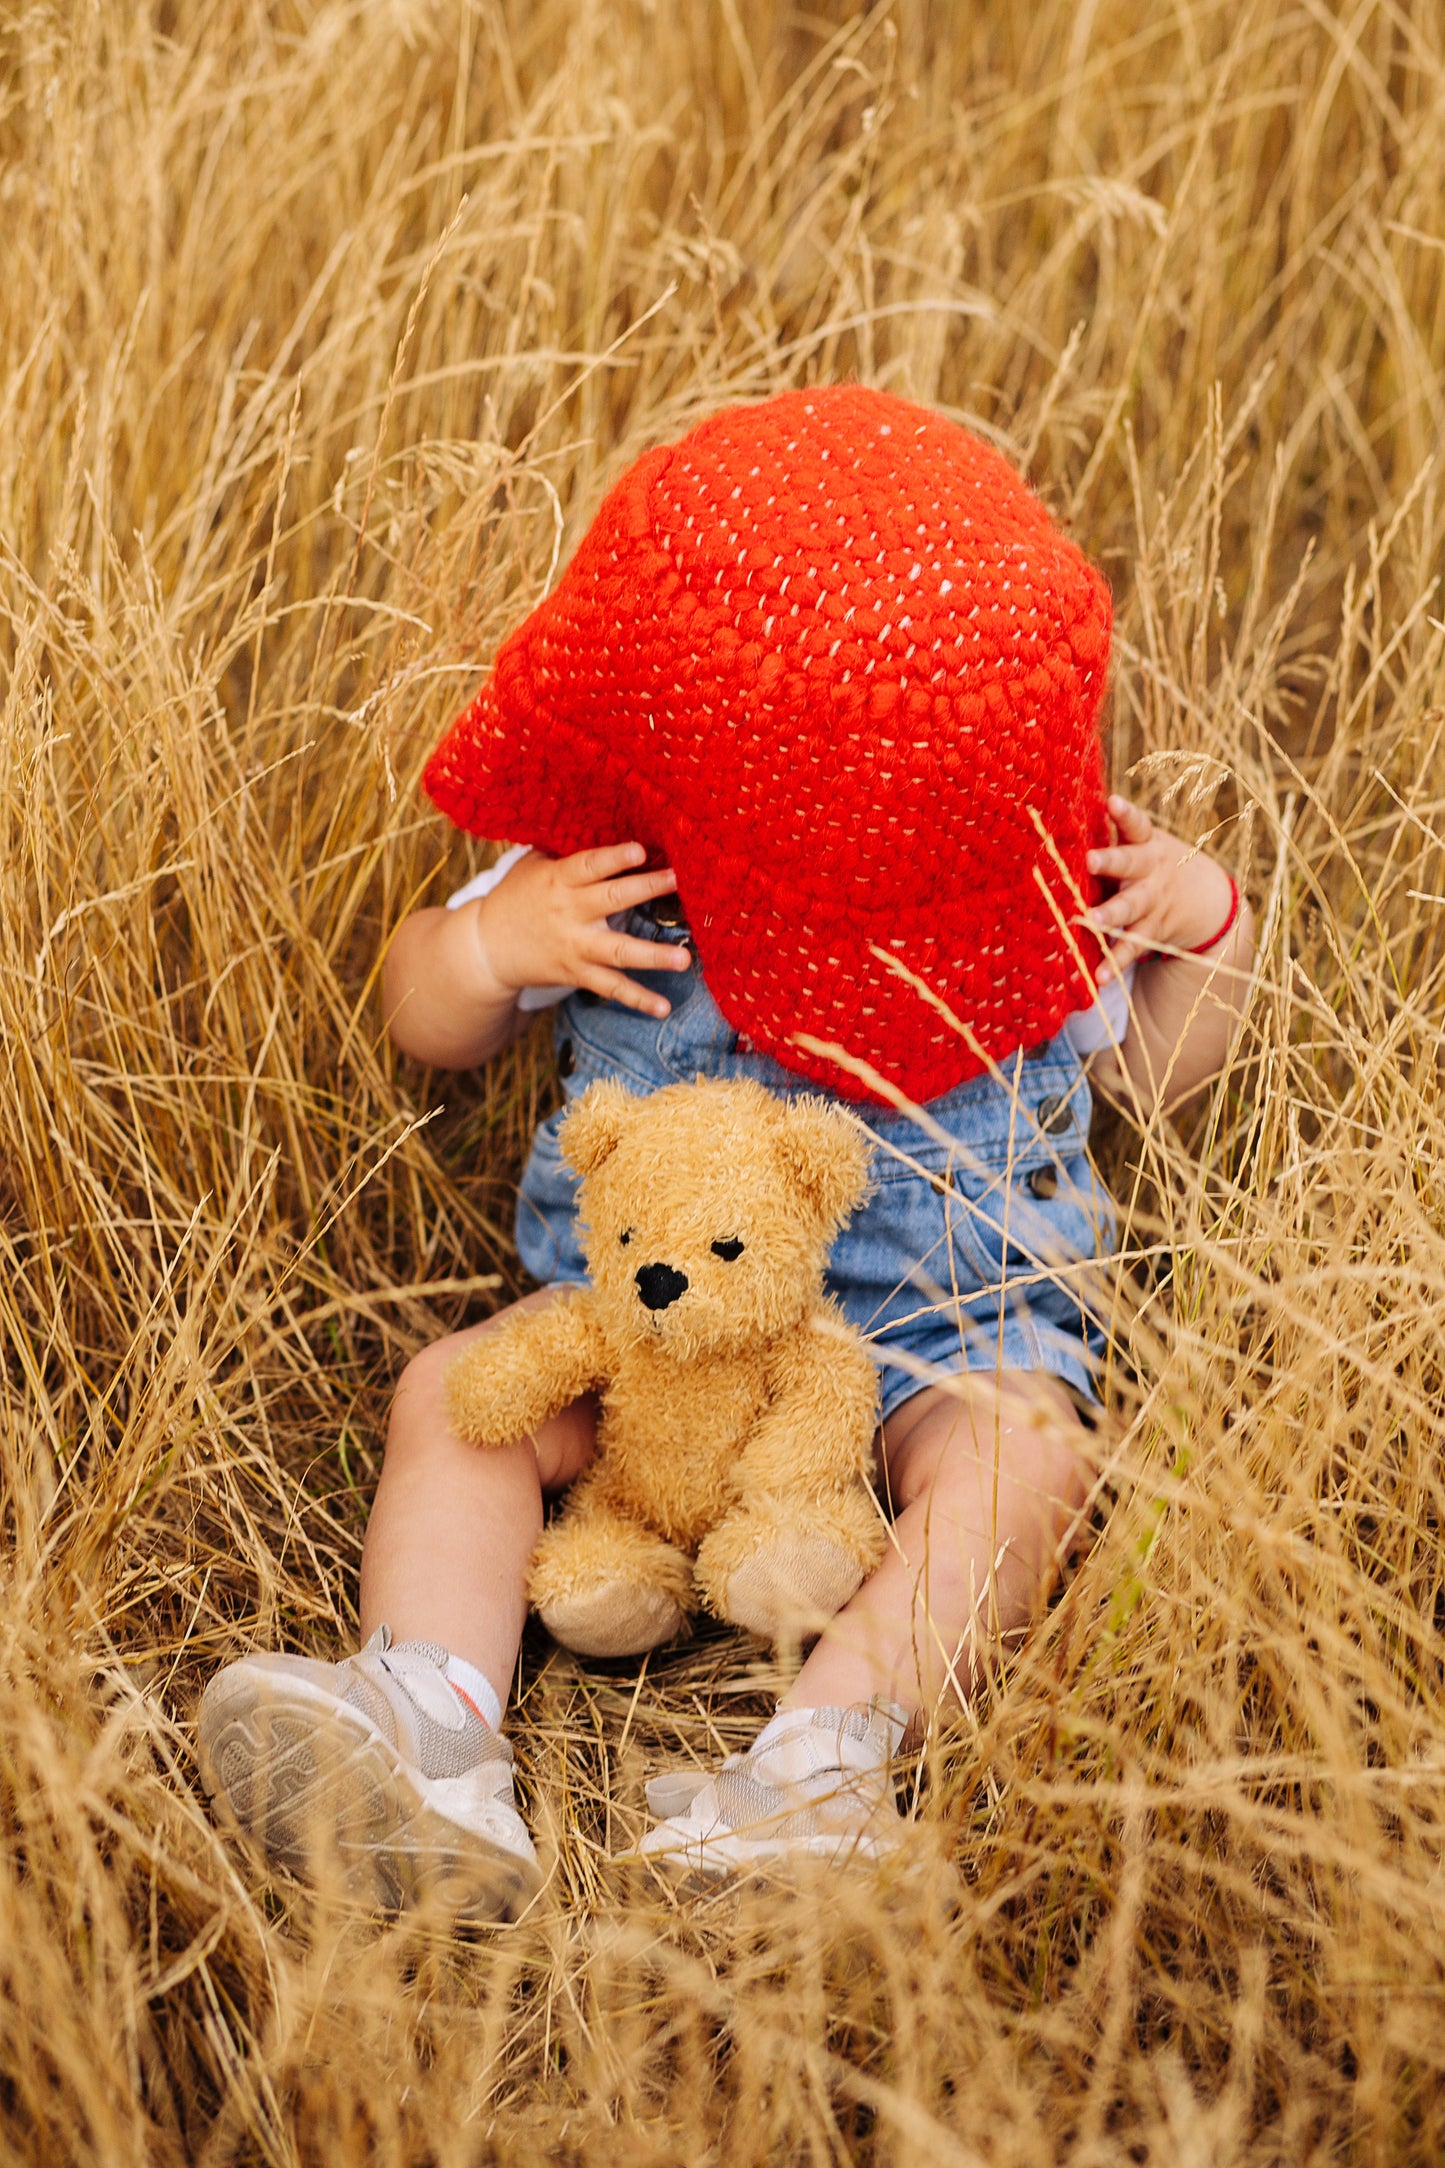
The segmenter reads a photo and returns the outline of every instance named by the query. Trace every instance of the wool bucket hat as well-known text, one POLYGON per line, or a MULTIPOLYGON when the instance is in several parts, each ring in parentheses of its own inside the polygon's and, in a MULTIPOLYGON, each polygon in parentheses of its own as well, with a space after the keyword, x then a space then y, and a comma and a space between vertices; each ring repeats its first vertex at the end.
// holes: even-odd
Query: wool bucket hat
POLYGON ((561 854, 635 838, 672 868, 707 986, 734 1029, 793 1071, 857 1101, 876 1097, 852 1070, 798 1044, 797 1034, 844 1049, 914 1101, 928 1101, 1020 1047, 1051 1037, 1090 996, 1098 945, 1077 918, 1099 895, 1084 854, 1110 837, 1098 719, 1108 661, 1111 609, 1107 585, 1003 455, 935 411, 852 385, 793 392, 715 413, 679 441, 644 454, 609 492, 555 589, 504 642, 487 681, 427 762, 423 785, 439 808, 464 830, 561 854))

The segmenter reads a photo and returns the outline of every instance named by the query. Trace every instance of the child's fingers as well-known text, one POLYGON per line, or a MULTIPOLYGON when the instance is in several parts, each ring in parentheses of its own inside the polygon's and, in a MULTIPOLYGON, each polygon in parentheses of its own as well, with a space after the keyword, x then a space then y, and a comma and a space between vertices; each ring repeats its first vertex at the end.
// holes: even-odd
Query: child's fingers
POLYGON ((1138 881, 1121 888, 1094 908, 1088 915, 1088 920, 1096 932, 1111 937, 1146 918, 1155 905, 1153 882, 1138 881))
POLYGON ((589 913, 601 917, 609 917, 617 913, 638 908, 674 891, 676 886, 675 875, 670 867, 637 874, 610 878, 586 894, 586 907, 589 913))
POLYGON ((643 853, 642 845, 626 845, 613 850, 583 853, 559 869, 576 900, 576 908, 585 918, 603 918, 640 907, 675 890, 677 877, 670 867, 636 872, 636 856, 643 853), (619 867, 615 860, 623 851, 635 854, 619 867), (572 869, 589 869, 589 878, 581 878, 572 869))
POLYGON ((671 1013, 671 1005, 664 997, 651 991, 623 973, 593 965, 579 975, 579 982, 600 997, 659 1020, 664 1019, 671 1013))
POLYGON ((615 845, 590 848, 556 862, 557 873, 569 887, 593 887, 636 868, 646 859, 646 847, 638 841, 630 841, 615 845))
POLYGON ((1150 884, 1139 883, 1119 892, 1089 914, 1088 923, 1106 947, 1097 972, 1098 983, 1104 984, 1118 975, 1153 946, 1150 925, 1154 900, 1150 884))
POLYGON ((1120 794, 1111 794, 1108 800, 1108 810, 1124 843, 1142 844, 1148 841, 1154 825, 1148 813, 1120 794))
POLYGON ((609 932, 604 926, 601 941, 593 941, 563 961, 559 969, 559 982, 574 984, 638 1012, 661 1019, 670 1014, 671 1005, 664 997, 640 985, 630 972, 686 972, 693 959, 686 947, 664 945, 609 932))
POLYGON ((601 968, 624 972, 686 971, 693 960, 687 947, 648 941, 623 934, 614 934, 604 928, 602 941, 592 945, 588 961, 601 968))
POLYGON ((1137 844, 1093 849, 1086 854, 1086 865, 1090 873, 1105 878, 1120 880, 1136 879, 1146 868, 1148 861, 1145 853, 1137 844))
POLYGON ((1137 930, 1116 937, 1109 945, 1096 971, 1096 983, 1101 986, 1120 976, 1137 960, 1150 952, 1151 943, 1137 930))

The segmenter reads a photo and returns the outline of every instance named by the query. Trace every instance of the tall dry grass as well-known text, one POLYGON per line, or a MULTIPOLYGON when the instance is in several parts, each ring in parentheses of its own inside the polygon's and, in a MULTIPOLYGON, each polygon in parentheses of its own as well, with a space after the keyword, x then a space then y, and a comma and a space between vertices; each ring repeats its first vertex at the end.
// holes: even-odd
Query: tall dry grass
POLYGON ((1445 1146, 1440 1061, 1445 886, 1440 481, 1445 323, 1445 24, 1435 0, 920 0, 795 12, 771 0, 166 0, 53 0, 0 18, 0 897, 0 1339, 0 2106, 7 2159, 42 2162, 1108 2163, 1433 2162, 1445 2151, 1445 1622, 1441 1569, 1445 1146), (380 1924, 260 1877, 212 1827, 196 1789, 189 1724, 203 1676, 256 1642, 330 1651, 354 1632, 357 1558, 389 1384, 407 1353, 511 1287, 508 1186, 549 1078, 536 1043, 478 1079, 427 1078, 392 1060, 374 1000, 383 931, 467 862, 417 800, 419 759, 627 459, 718 402, 848 373, 948 406, 1019 456, 1116 586, 1115 765, 1245 869, 1262 907, 1261 982, 1234 1072, 1186 1123, 1101 1135, 1128 1252, 1097 1539, 1038 1633, 924 1763, 917 1839, 898 1873, 803 1897, 674 1904, 608 1863, 639 1825, 642 1775, 660 1753, 737 1742, 769 1681, 726 1636, 630 1671, 526 1654, 515 1742, 552 1880, 532 1918, 470 1944, 427 1917, 380 1924))

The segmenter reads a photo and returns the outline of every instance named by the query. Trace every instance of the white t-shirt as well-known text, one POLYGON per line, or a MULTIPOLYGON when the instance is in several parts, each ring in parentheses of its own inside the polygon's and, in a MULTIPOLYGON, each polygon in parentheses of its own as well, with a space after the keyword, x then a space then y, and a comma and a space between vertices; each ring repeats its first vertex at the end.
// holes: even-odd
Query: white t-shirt
MULTIPOLYGON (((1113 979, 1100 988, 1095 1002, 1088 1008, 1073 1013, 1062 1028, 1075 1052, 1084 1059, 1111 1045, 1121 1045, 1128 1027, 1128 1007, 1135 966, 1129 965, 1120 978, 1113 979)), ((475 876, 448 898, 446 908, 455 909, 492 891, 530 847, 516 844, 505 851, 492 867, 475 876)), ((573 989, 567 987, 523 988, 518 999, 519 1010, 536 1012, 562 1001, 573 989)), ((620 926, 621 918, 613 918, 608 924, 620 926)))

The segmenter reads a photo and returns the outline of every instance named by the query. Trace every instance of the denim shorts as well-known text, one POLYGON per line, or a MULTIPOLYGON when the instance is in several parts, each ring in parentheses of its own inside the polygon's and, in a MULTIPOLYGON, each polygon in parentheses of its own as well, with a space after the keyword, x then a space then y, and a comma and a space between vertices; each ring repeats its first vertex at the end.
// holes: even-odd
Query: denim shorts
MULTIPOLYGON (((869 1342, 881 1372, 881 1406, 884 1417, 933 1380, 957 1372, 1043 1371, 1092 1402, 1103 1344, 1101 1259, 1114 1245, 1114 1213, 1086 1151, 1092 1100, 1081 1058, 1062 1034, 931 1101, 927 1131, 912 1117, 877 1105, 857 1108, 873 1141, 873 1191, 832 1247, 827 1276, 829 1290, 869 1342)), ((698 1077, 752 1077, 782 1096, 826 1093, 742 1042, 717 1008, 695 963, 687 973, 635 974, 673 1004, 662 1022, 585 992, 573 992, 554 1012, 558 1064, 568 1102, 599 1077, 612 1077, 639 1094, 698 1077)), ((520 1187, 516 1235, 521 1262, 540 1282, 577 1283, 588 1277, 575 1222, 577 1178, 561 1158, 557 1137, 565 1106, 539 1127, 520 1187)), ((636 912, 626 924, 630 935, 673 943, 688 936, 636 912)))

